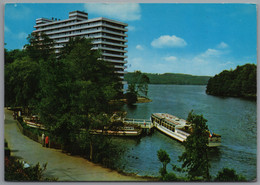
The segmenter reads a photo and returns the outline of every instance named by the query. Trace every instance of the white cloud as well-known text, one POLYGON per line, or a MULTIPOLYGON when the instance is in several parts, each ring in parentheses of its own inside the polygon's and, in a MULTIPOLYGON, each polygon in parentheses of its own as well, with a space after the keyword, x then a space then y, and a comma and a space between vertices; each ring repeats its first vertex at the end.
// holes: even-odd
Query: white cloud
POLYGON ((144 50, 144 49, 141 45, 137 45, 136 48, 136 49, 140 50, 144 50))
POLYGON ((168 62, 173 62, 177 61, 177 57, 173 56, 168 56, 170 57, 164 57, 163 59, 168 62))
POLYGON ((210 48, 203 53, 198 56, 206 58, 211 57, 217 57, 223 54, 222 53, 222 52, 218 50, 214 49, 210 49, 210 48))
POLYGON ((218 47, 216 48, 223 49, 230 47, 227 45, 229 44, 224 43, 226 42, 222 42, 216 46, 218 47))
POLYGON ((185 40, 181 38, 174 35, 171 36, 167 35, 163 35, 158 38, 153 40, 151 44, 152 46, 156 48, 171 47, 185 47, 187 44, 185 40))
POLYGON ((29 35, 24 32, 21 32, 16 36, 20 39, 26 39, 27 37, 29 35))
POLYGON ((129 21, 140 20, 141 18, 141 8, 139 4, 135 3, 86 3, 84 6, 87 10, 88 13, 100 14, 99 15, 117 19, 124 21, 129 21))
POLYGON ((131 26, 126 27, 128 28, 128 31, 135 31, 135 27, 130 25, 131 26))

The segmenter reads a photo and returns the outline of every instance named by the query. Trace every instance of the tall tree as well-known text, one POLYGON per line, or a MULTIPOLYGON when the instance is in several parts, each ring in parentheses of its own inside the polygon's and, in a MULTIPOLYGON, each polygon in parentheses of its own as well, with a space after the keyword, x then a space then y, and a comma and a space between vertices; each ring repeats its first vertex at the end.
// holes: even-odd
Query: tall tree
POLYGON ((15 60, 13 63, 7 64, 5 66, 5 106, 18 106, 27 107, 30 105, 34 104, 37 100, 37 96, 39 84, 38 85, 39 79, 39 66, 37 63, 30 61, 32 60, 28 57, 23 57, 25 58, 15 60))
POLYGON ((27 43, 24 47, 27 53, 33 61, 40 62, 38 61, 42 60, 46 61, 49 57, 55 53, 53 48, 54 44, 53 40, 49 38, 46 34, 42 33, 36 33, 32 32, 34 33, 29 34, 27 38, 28 44, 27 43))
POLYGON ((191 134, 184 143, 185 148, 185 152, 179 157, 179 161, 183 161, 182 168, 186 168, 188 173, 188 177, 192 180, 194 180, 197 178, 201 177, 209 182, 210 178, 209 171, 210 166, 208 156, 208 139, 209 135, 207 131, 208 129, 207 125, 206 124, 207 120, 202 116, 204 115, 197 115, 192 112, 194 111, 191 111, 188 116, 187 121, 191 124, 192 128, 192 132, 191 134))
POLYGON ((133 77, 131 81, 130 83, 129 81, 129 87, 134 87, 134 91, 136 91, 138 95, 142 95, 147 96, 148 92, 149 77, 145 74, 144 74, 140 71, 135 71, 133 75, 133 77))
POLYGON ((170 163, 171 160, 168 154, 165 150, 160 149, 160 150, 157 151, 157 156, 160 161, 163 165, 163 166, 160 170, 161 175, 164 176, 167 174, 167 170, 166 167, 167 169, 167 164, 170 163))
POLYGON ((120 90, 119 81, 113 72, 113 68, 107 65, 107 63, 99 59, 101 56, 99 52, 92 49, 92 45, 91 40, 84 38, 74 39, 73 47, 66 48, 67 54, 59 58, 54 58, 45 63, 42 63, 42 71, 41 92, 42 98, 39 105, 39 111, 43 122, 50 131, 61 138, 64 146, 71 146, 73 139, 80 129, 86 129, 87 132, 92 128, 91 123, 92 125, 90 114, 96 115, 105 113, 109 111, 110 107, 109 101, 115 97, 120 90))

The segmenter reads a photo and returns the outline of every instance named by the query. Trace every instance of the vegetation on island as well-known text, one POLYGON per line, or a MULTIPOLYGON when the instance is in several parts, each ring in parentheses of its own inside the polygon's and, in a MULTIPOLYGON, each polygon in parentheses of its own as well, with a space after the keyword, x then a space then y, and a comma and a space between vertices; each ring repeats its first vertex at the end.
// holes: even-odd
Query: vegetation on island
POLYGON ((146 97, 147 99, 148 89, 148 85, 150 81, 149 77, 145 74, 140 71, 134 71, 136 72, 132 73, 132 77, 130 82, 128 82, 128 87, 127 92, 125 95, 126 101, 127 99, 127 104, 131 104, 130 105, 137 102, 138 101, 138 97, 146 97))
MULTIPOLYGON (((205 85, 207 84, 209 79, 210 79, 210 76, 198 76, 186 74, 170 73, 159 74, 151 73, 142 73, 147 76, 149 80, 148 84, 167 84, 186 85, 205 85)), ((137 72, 130 72, 125 75, 125 79, 130 85, 135 79, 135 73, 137 72)))
POLYGON ((185 173, 185 176, 178 176, 173 172, 168 173, 166 169, 167 164, 170 163, 171 159, 166 151, 161 149, 157 152, 158 160, 164 165, 159 171, 161 175, 161 180, 164 181, 205 181, 209 182, 213 181, 222 182, 246 181, 246 178, 244 176, 236 174, 235 169, 224 168, 218 172, 217 177, 212 177, 209 172, 210 166, 209 154, 208 139, 208 127, 206 123, 208 121, 202 116, 204 115, 200 115, 194 114, 192 110, 188 116, 187 121, 191 124, 193 132, 191 134, 184 143, 185 150, 179 158, 178 161, 182 163, 181 167, 175 166, 177 165, 172 164, 173 171, 176 171, 181 173, 185 173))
POLYGON ((235 97, 256 98, 256 91, 257 87, 256 83, 257 77, 257 68, 255 64, 246 64, 242 66, 236 66, 238 67, 234 70, 225 70, 220 73, 209 79, 206 90, 206 93, 210 95, 223 96, 235 97))

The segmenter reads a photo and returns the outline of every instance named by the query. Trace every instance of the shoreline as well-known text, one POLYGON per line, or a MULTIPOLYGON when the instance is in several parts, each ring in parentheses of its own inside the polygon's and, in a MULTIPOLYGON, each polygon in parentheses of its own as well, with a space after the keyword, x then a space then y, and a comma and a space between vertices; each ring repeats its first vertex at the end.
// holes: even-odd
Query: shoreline
POLYGON ((150 181, 159 181, 155 178, 151 177, 145 177, 137 175, 133 173, 127 173, 122 171, 118 169, 113 169, 107 168, 99 164, 94 163, 89 161, 83 157, 75 155, 75 156, 64 153, 59 149, 47 148, 43 147, 40 143, 34 141, 21 133, 16 123, 12 116, 12 111, 5 109, 4 108, 5 115, 5 119, 4 123, 5 131, 4 136, 7 141, 9 146, 11 150, 11 156, 17 157, 26 162, 32 165, 39 163, 40 165, 43 164, 48 163, 45 173, 46 177, 54 177, 58 178, 58 181, 94 181, 98 182, 105 181, 123 181, 128 182, 139 181, 143 182, 150 181))

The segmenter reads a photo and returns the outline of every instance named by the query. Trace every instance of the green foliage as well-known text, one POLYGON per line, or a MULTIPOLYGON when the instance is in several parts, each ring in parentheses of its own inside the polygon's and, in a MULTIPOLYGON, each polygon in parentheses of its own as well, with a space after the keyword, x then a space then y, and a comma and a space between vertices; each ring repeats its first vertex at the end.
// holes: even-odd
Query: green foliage
POLYGON ((237 175, 234 169, 224 168, 220 171, 219 171, 215 179, 215 181, 226 182, 231 182, 242 181, 246 181, 246 178, 240 175, 237 175))
POLYGON ((8 51, 7 49, 4 49, 4 59, 5 65, 13 63, 16 60, 20 60, 26 56, 28 54, 24 51, 26 50, 13 49, 15 50, 8 51))
POLYGON ((57 179, 55 178, 45 178, 43 174, 46 169, 47 165, 48 164, 45 164, 41 167, 39 164, 39 163, 34 166, 24 167, 24 163, 22 162, 21 162, 13 157, 7 157, 9 158, 5 158, 5 180, 8 181, 57 181, 57 179))
MULTIPOLYGON (((149 81, 150 81, 148 76, 140 71, 136 71, 133 73, 131 73, 131 79, 132 80, 128 81, 128 85, 129 83, 128 92, 129 92, 133 95, 134 94, 138 95, 142 95, 147 96, 148 92, 148 85, 149 81)), ((128 78, 129 77, 126 77, 126 81, 128 78)))
POLYGON ((176 176, 176 174, 175 174, 171 172, 172 173, 167 173, 162 177, 162 181, 166 181, 167 182, 172 181, 170 182, 175 181, 184 181, 184 180, 176 176))
POLYGON ((30 58, 29 57, 25 57, 21 59, 15 59, 15 61, 9 64, 5 64, 5 106, 20 106, 27 107, 32 104, 37 100, 37 94, 39 86, 39 72, 40 72, 38 63, 32 62, 30 58))
POLYGON ((201 177, 206 180, 210 181, 209 168, 210 166, 208 156, 208 134, 207 132, 208 128, 206 124, 207 120, 203 118, 203 115, 197 115, 192 112, 194 111, 191 111, 188 116, 187 121, 191 123, 192 128, 192 132, 191 134, 184 143, 185 148, 185 152, 180 156, 179 157, 179 161, 183 161, 182 168, 186 168, 188 173, 188 178, 189 176, 190 180, 194 180, 199 177, 201 177))
POLYGON ((255 64, 246 64, 242 66, 236 66, 238 67, 234 70, 230 70, 230 71, 225 70, 219 74, 209 79, 207 86, 206 93, 211 95, 222 96, 243 97, 256 97, 256 71, 257 69, 255 64))
MULTIPOLYGON (((184 74, 168 73, 162 74, 144 73, 142 74, 146 75, 149 80, 148 84, 167 84, 186 85, 205 85, 207 84, 210 77, 208 76, 196 76, 184 74)), ((128 83, 129 84, 133 83, 135 79, 135 73, 128 72, 130 73, 125 74, 125 79, 128 83)))
POLYGON ((137 91, 135 89, 135 85, 133 84, 129 84, 128 89, 126 94, 124 95, 127 101, 127 104, 131 105, 137 102, 137 91))
POLYGON ((53 40, 49 38, 46 34, 42 33, 34 33, 34 32, 29 35, 28 35, 27 39, 29 44, 27 44, 25 45, 25 49, 28 55, 33 61, 37 62, 41 60, 42 60, 46 61, 50 56, 54 54, 54 50, 53 48, 54 44, 53 40))
POLYGON ((91 49, 92 45, 91 40, 84 38, 76 38, 75 40, 71 40, 68 45, 64 49, 65 53, 60 55, 59 58, 50 58, 49 60, 40 63, 41 68, 40 95, 41 100, 37 106, 42 122, 49 131, 54 135, 59 137, 64 150, 73 154, 82 153, 89 159, 94 162, 101 162, 107 165, 111 165, 108 154, 112 160, 113 156, 110 152, 114 150, 109 140, 102 135, 95 136, 88 133, 92 129, 100 129, 109 124, 107 113, 112 112, 109 101, 115 98, 120 91, 120 84, 118 78, 114 73, 114 70, 105 62, 99 59, 101 56, 99 52, 91 49), (80 130, 84 130, 83 134, 80 130))
POLYGON ((167 171, 166 167, 167 169, 167 164, 170 163, 171 160, 167 152, 161 149, 157 151, 157 156, 160 161, 163 165, 164 166, 160 169, 160 173, 163 178, 167 173, 167 171))

